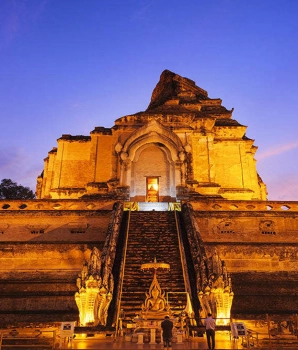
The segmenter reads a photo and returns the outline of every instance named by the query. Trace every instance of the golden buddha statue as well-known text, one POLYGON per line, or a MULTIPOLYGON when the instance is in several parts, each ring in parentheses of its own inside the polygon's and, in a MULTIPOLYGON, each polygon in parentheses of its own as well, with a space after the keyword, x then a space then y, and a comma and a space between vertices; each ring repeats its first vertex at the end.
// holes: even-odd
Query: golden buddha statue
POLYGON ((145 319, 159 319, 164 318, 165 315, 170 315, 170 309, 165 298, 165 293, 161 289, 156 277, 156 273, 154 273, 153 281, 152 282, 148 293, 146 293, 146 299, 142 306, 141 317, 145 319))

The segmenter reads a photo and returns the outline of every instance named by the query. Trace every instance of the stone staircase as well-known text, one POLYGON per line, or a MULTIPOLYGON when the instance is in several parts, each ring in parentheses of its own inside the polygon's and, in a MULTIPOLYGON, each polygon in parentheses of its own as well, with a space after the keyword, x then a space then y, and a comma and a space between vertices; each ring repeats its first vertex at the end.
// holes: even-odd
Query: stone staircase
POLYGON ((153 271, 140 271, 141 264, 153 262, 156 257, 157 262, 164 262, 170 264, 170 270, 157 270, 157 278, 161 288, 166 293, 171 309, 174 313, 179 314, 184 308, 186 304, 186 299, 184 281, 179 248, 178 237, 175 220, 175 213, 168 211, 136 211, 131 213, 128 236, 126 259, 122 289, 121 306, 128 318, 133 318, 140 313, 142 304, 146 297, 145 293, 149 291, 153 276, 153 271))

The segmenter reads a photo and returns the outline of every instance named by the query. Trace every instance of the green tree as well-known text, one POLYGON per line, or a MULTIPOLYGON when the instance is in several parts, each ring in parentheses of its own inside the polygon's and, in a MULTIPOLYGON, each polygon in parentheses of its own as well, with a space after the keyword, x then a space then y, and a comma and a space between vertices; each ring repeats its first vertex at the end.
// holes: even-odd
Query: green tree
POLYGON ((0 190, 0 199, 32 199, 36 198, 34 193, 29 187, 25 187, 14 182, 10 179, 3 179, 2 181, 1 179, 0 190))

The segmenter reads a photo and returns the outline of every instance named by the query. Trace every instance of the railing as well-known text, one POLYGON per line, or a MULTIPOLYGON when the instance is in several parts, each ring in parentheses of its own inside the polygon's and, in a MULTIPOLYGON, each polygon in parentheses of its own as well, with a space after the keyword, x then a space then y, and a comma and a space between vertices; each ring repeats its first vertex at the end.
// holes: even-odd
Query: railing
MULTIPOLYGON (((42 211, 53 210, 57 211, 65 210, 69 211, 82 210, 90 211, 99 210, 112 210, 115 200, 111 200, 101 201, 89 199, 44 199, 22 200, 0 200, 0 211, 30 211, 42 211)), ((275 212, 298 212, 298 201, 272 201, 250 200, 233 200, 211 199, 202 199, 198 201, 190 201, 195 211, 243 211, 252 212, 256 211, 275 212)), ((156 207, 166 205, 167 210, 179 210, 181 203, 173 202, 166 203, 160 202, 156 202, 156 207)), ((142 202, 133 202, 123 201, 125 210, 138 210, 142 202)), ((143 203, 147 205, 151 203, 145 202, 143 203)))
POLYGON ((181 229, 179 220, 176 209, 174 213, 175 215, 175 219, 176 227, 178 238, 178 242, 181 262, 184 281, 184 286, 185 284, 187 302, 186 306, 188 314, 189 315, 191 315, 193 311, 192 306, 193 303, 191 302, 192 296, 191 288, 187 268, 184 246, 183 245, 181 229))
POLYGON ((7 200, 3 199, 5 200, 0 200, 0 211, 38 211, 60 211, 64 210, 71 211, 82 210, 89 211, 106 210, 111 211, 116 200, 110 201, 105 201, 89 200, 79 199, 71 200, 67 199, 57 200, 59 199, 43 200, 7 200))
POLYGON ((25 348, 40 349, 44 350, 49 349, 53 350, 55 348, 56 330, 50 331, 41 330, 37 329, 33 331, 21 330, 14 329, 12 330, 2 331, 0 334, 0 350, 5 349, 11 349, 16 350, 25 348))
POLYGON ((298 201, 262 201, 246 200, 227 200, 213 199, 215 200, 210 200, 190 201, 194 211, 212 211, 216 212, 225 211, 239 211, 254 212, 258 211, 271 212, 298 212, 298 201))
POLYGON ((122 328, 122 318, 121 320, 119 318, 121 309, 120 310, 121 305, 122 287, 123 287, 124 273, 126 261, 126 256, 128 240, 128 235, 130 223, 130 219, 131 211, 129 211, 127 221, 127 225, 125 235, 125 242, 123 252, 123 258, 121 266, 120 279, 119 277, 120 282, 119 291, 119 295, 117 308, 116 325, 115 334, 115 338, 116 338, 119 332, 119 329, 121 332, 122 328), (119 320, 121 321, 121 325, 119 323, 119 320))
MULTIPOLYGON (((250 325, 245 336, 241 337, 241 345, 243 348, 254 349, 278 350, 283 349, 298 349, 298 314, 285 316, 273 317, 267 315, 264 319, 241 321, 250 325)), ((238 338, 233 340, 238 342, 238 338)))
POLYGON ((267 327, 267 337, 263 337, 262 341, 262 345, 269 346, 269 349, 275 349, 286 348, 295 344, 296 348, 298 348, 298 314, 293 315, 287 320, 280 321, 280 320, 276 322, 273 317, 270 317, 267 313, 266 319, 263 323, 264 326, 267 327), (287 328, 291 330, 287 336, 283 330, 287 328), (291 323, 291 328, 290 326, 291 323))

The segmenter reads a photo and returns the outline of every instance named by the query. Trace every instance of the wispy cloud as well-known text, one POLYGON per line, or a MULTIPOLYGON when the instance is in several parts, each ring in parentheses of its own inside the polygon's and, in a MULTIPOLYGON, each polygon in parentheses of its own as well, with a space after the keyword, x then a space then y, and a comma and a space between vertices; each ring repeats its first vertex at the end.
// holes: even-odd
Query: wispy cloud
POLYGON ((282 154, 292 150, 296 148, 298 148, 298 141, 293 141, 286 144, 276 146, 276 147, 271 148, 266 151, 262 152, 259 155, 258 153, 257 159, 259 160, 282 154))
POLYGON ((142 21, 147 18, 147 16, 150 11, 152 6, 153 6, 154 0, 145 0, 140 7, 135 10, 133 14, 132 19, 138 21, 142 21))
POLYGON ((269 200, 292 201, 297 201, 298 199, 298 188, 297 175, 295 174, 291 174, 291 175, 280 177, 277 178, 276 176, 272 179, 271 179, 266 183, 268 192, 268 198, 269 200))

